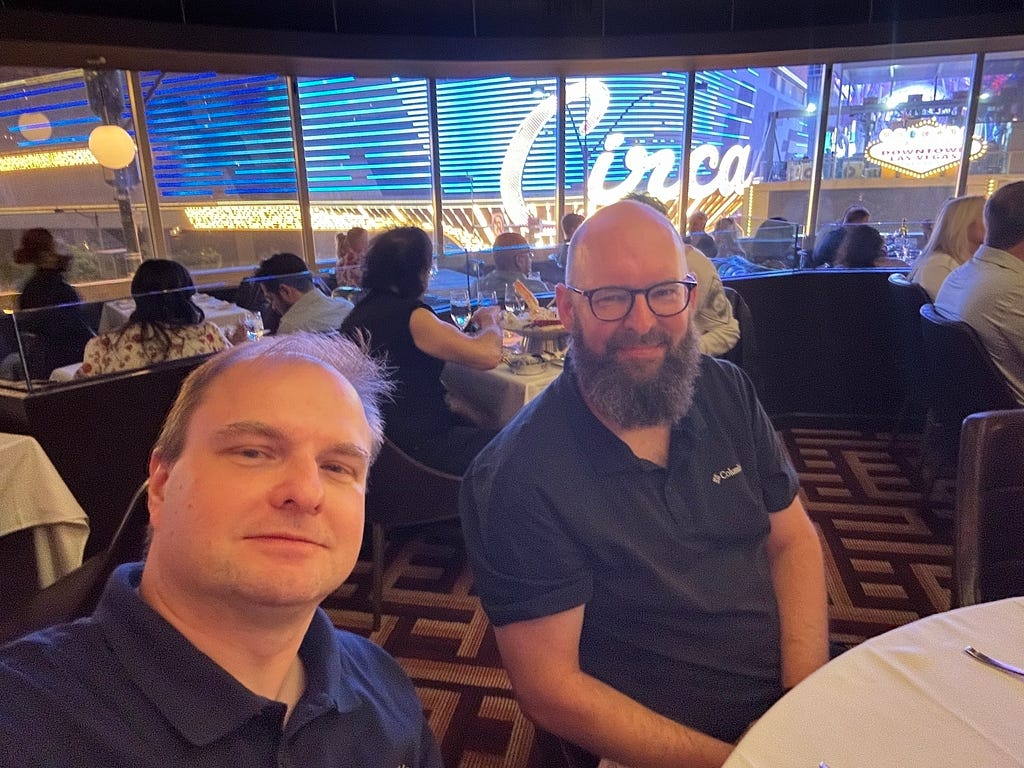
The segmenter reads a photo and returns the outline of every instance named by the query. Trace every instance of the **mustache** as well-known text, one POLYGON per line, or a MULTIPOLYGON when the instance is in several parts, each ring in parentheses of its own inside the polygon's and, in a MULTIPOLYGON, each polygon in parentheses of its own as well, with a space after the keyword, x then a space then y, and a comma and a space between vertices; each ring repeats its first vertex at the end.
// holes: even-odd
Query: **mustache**
POLYGON ((655 327, 643 334, 639 334, 633 330, 625 328, 618 328, 606 342, 606 353, 617 351, 621 349, 647 346, 672 345, 671 335, 663 329, 655 327))

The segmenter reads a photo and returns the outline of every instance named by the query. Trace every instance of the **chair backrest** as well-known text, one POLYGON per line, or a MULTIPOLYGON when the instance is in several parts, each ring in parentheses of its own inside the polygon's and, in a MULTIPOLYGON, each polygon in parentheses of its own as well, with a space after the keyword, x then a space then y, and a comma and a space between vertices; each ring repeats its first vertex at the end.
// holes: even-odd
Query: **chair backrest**
POLYGON ((85 561, 81 566, 34 595, 0 624, 0 643, 5 642, 41 629, 89 615, 97 604, 108 577, 118 565, 140 559, 143 553, 148 523, 147 480, 138 489, 130 502, 118 528, 106 549, 85 561))
POLYGON ((902 273, 891 273, 888 278, 889 289, 893 299, 897 334, 896 345, 899 357, 898 362, 906 393, 923 401, 925 397, 924 388, 926 384, 925 373, 926 367, 920 310, 921 306, 930 302, 930 297, 923 287, 910 281, 902 273))
POLYGON ((1024 595, 1024 408, 977 413, 969 416, 963 422, 956 492, 953 585, 953 605, 960 606, 1010 597, 1024 595))
POLYGON ((973 328, 966 323, 944 317, 929 303, 919 309, 924 345, 930 407, 940 423, 958 426, 968 414, 989 410, 1016 408, 1017 404, 1003 376, 995 366, 973 328))
POLYGON ((386 437, 380 453, 371 468, 366 499, 366 518, 368 523, 381 525, 387 529, 409 526, 456 518, 458 514, 458 498, 461 478, 429 467, 405 453, 386 437))
POLYGON ((739 366, 745 371, 759 393, 762 392, 762 385, 760 369, 758 365, 758 351, 755 324, 749 307, 740 292, 729 286, 723 286, 724 294, 729 301, 735 318, 738 322, 740 333, 739 342, 728 352, 721 356, 739 366))

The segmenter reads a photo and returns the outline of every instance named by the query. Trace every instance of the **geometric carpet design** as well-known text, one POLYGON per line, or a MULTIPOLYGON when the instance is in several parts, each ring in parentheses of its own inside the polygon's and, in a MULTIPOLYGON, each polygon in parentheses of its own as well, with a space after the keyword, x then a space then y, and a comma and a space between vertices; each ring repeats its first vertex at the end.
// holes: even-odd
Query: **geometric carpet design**
MULTIPOLYGON (((949 608, 952 547, 952 487, 939 481, 927 498, 917 468, 919 445, 914 437, 899 442, 891 455, 887 433, 791 428, 780 432, 800 477, 801 497, 821 537, 825 558, 832 640, 848 646, 912 620, 949 608)), ((369 606, 370 564, 361 560, 350 580, 323 604, 336 625, 370 638, 395 656, 413 681, 439 743, 446 768, 543 768, 555 764, 550 742, 537 738, 534 727, 520 712, 500 662, 491 628, 475 594, 457 524, 447 524, 388 541, 384 582, 384 613, 380 630, 372 633, 369 606)))
POLYGON ((800 478, 802 500, 821 537, 825 559, 832 640, 849 646, 897 626, 949 608, 952 553, 952 484, 939 480, 926 500, 917 469, 919 443, 916 439, 898 443, 894 456, 888 451, 889 435, 858 431, 790 429, 781 433, 800 478))

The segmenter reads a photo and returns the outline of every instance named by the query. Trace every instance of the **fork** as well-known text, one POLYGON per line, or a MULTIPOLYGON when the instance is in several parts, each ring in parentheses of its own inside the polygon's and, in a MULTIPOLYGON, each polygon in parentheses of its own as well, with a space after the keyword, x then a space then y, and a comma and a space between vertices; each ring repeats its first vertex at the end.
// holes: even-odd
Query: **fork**
POLYGON ((963 651, 970 656, 983 663, 1010 674, 1024 678, 1024 669, 1019 668, 1010 664, 995 659, 977 650, 971 646, 966 646, 963 651))

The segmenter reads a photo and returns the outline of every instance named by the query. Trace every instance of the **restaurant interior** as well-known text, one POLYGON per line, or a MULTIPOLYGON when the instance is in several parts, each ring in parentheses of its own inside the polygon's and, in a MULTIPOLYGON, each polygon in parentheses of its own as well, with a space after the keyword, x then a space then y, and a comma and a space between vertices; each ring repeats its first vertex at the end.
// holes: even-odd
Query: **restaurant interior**
MULTIPOLYGON (((749 375, 800 476, 801 494, 825 549, 832 641, 852 649, 923 618, 1024 592, 1024 581, 985 573, 985 558, 997 550, 1023 571, 1024 431, 1014 405, 982 385, 965 357, 925 348, 922 333, 935 335, 899 283, 924 244, 937 211, 950 196, 990 194, 1024 177, 1024 19, 1019 0, 981 0, 967 17, 956 3, 687 2, 612 0, 518 0, 230 2, 6 2, 0 4, 0 632, 12 616, 35 622, 41 590, 90 566, 88 588, 76 585, 77 611, 95 600, 96 573, 140 552, 139 490, 158 431, 183 379, 203 358, 189 358, 91 378, 76 377, 78 357, 59 365, 37 346, 33 329, 71 314, 94 334, 118 327, 135 308, 130 279, 146 259, 173 259, 187 267, 208 320, 260 342, 251 320, 262 312, 242 283, 267 256, 285 250, 299 255, 330 292, 358 301, 360 291, 336 277, 335 234, 359 227, 375 235, 398 226, 420 226, 435 243, 428 303, 448 318, 452 290, 468 290, 495 265, 491 242, 504 231, 524 236, 542 277, 557 253, 563 213, 589 214, 633 192, 656 198, 682 232, 695 211, 737 222, 741 254, 713 259, 739 321, 741 341, 727 356, 749 375), (31 270, 13 257, 23 231, 47 228, 72 258, 66 277, 83 299, 76 305, 19 311, 17 297, 31 270), (813 270, 807 256, 853 205, 866 207, 898 267, 813 270), (1003 531, 985 531, 988 498, 997 497, 1003 531), (987 410, 1001 413, 998 425, 971 417, 987 410), (953 383, 933 387, 932 371, 953 383)), ((396 656, 415 683, 448 765, 559 766, 553 745, 518 710, 472 581, 453 506, 458 485, 426 472, 419 486, 368 499, 368 537, 356 573, 324 604, 335 624, 370 637, 396 656)), ((473 421, 500 429, 561 370, 551 359, 524 372, 511 365, 499 377, 449 365, 444 383, 473 421)), ((1024 760, 1024 745, 1008 724, 987 737, 1005 747, 986 766, 1024 760)), ((949 619, 947 645, 984 624, 993 653, 1013 646, 981 620, 949 619)), ((828 744, 802 734, 788 764, 823 760, 828 744)), ((1024 631, 1024 604, 1004 604, 998 621, 1024 631)), ((779 765, 768 747, 737 759, 736 765, 779 765)), ((812 717, 818 690, 797 701, 790 719, 812 717)), ((379 477, 414 477, 400 455, 379 477)), ((859 765, 894 764, 883 755, 861 753, 859 765)))

